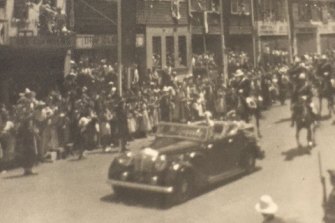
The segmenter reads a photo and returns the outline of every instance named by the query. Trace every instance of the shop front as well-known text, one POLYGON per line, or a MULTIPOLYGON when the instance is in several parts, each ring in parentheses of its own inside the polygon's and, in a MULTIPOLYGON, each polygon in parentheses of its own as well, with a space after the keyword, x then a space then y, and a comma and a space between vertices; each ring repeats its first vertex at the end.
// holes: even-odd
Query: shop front
POLYGON ((326 24, 322 24, 318 29, 318 32, 320 36, 320 43, 321 53, 327 53, 327 51, 330 51, 335 49, 335 22, 330 22, 326 24))
POLYGON ((189 30, 187 26, 180 26, 178 27, 146 27, 145 34, 138 34, 137 37, 137 52, 146 55, 141 60, 145 59, 145 64, 147 69, 154 69, 161 70, 169 66, 180 74, 186 74, 190 73, 191 69, 191 57, 192 53, 191 36, 189 30), (145 38, 142 40, 139 38, 145 38))
POLYGON ((321 51, 320 50, 317 43, 317 29, 316 27, 308 28, 296 28, 295 31, 295 37, 294 46, 296 54, 301 56, 301 55, 314 53, 318 53, 321 51))

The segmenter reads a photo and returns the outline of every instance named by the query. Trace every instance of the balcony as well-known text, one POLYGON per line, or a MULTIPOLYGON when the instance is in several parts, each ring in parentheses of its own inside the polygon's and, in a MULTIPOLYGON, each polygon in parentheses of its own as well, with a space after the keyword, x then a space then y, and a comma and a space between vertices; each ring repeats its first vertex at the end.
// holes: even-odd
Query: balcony
POLYGON ((257 23, 257 27, 258 35, 261 36, 283 36, 288 35, 289 29, 288 23, 286 22, 270 22, 258 21, 257 23))
POLYGON ((215 35, 219 35, 220 33, 220 15, 218 12, 212 11, 207 11, 207 21, 205 17, 205 12, 192 12, 192 16, 193 16, 191 21, 192 29, 192 34, 200 35, 205 33, 208 34, 215 35), (206 32, 205 28, 205 24, 207 23, 208 30, 206 32))
POLYGON ((55 35, 41 36, 42 35, 37 36, 31 35, 33 34, 28 31, 26 32, 20 32, 18 36, 10 38, 10 44, 12 47, 23 48, 46 48, 55 49, 70 48, 74 47, 75 39, 73 35, 59 36, 55 35))

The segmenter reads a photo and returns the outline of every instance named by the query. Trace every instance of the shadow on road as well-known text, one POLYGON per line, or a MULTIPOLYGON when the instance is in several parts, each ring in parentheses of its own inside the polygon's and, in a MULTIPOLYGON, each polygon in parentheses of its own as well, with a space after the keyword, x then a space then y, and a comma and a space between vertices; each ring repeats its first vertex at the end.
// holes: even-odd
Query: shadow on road
POLYGON ((145 192, 133 191, 127 191, 127 193, 121 195, 111 194, 105 196, 99 199, 102 201, 102 202, 120 204, 128 206, 134 206, 154 209, 163 210, 168 208, 165 201, 165 197, 163 195, 145 192))
POLYGON ((3 179, 7 180, 18 179, 28 178, 31 177, 39 175, 36 173, 35 174, 27 175, 21 174, 10 176, 3 177, 3 179))
MULTIPOLYGON (((179 205, 177 204, 171 204, 168 200, 166 195, 154 193, 139 191, 128 191, 128 190, 120 195, 112 194, 107 195, 99 199, 103 202, 110 203, 114 203, 121 204, 129 206, 136 206, 145 208, 149 208, 161 210, 166 210, 173 207, 179 205)), ((203 189, 198 191, 194 194, 190 200, 205 194, 235 181, 246 176, 246 174, 241 174, 226 180, 222 181, 222 182, 211 185, 203 189)), ((260 167, 256 167, 254 171, 251 174, 255 173, 263 169, 260 167)), ((180 205, 184 205, 183 204, 179 204, 180 205)))
POLYGON ((282 155, 285 156, 285 161, 291 161, 295 159, 297 157, 299 157, 307 155, 311 155, 311 148, 307 146, 303 146, 305 147, 298 147, 288 150, 284 152, 282 152, 282 155))

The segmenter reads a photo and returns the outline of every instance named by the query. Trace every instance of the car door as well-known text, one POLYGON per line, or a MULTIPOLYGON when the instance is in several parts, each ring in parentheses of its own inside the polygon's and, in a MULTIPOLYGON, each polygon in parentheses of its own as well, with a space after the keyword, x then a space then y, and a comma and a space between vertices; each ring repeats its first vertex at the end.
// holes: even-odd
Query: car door
POLYGON ((222 137, 223 125, 217 124, 213 127, 212 135, 208 145, 207 151, 208 173, 210 175, 217 175, 222 173, 226 167, 226 165, 227 165, 225 161, 227 158, 226 142, 224 137, 222 137))
POLYGON ((225 161, 225 168, 224 166, 225 171, 233 170, 234 169, 239 168, 239 166, 241 158, 241 153, 244 148, 244 145, 245 141, 243 137, 243 132, 240 130, 236 129, 235 132, 227 137, 226 150, 226 154, 225 154, 227 158, 225 161))

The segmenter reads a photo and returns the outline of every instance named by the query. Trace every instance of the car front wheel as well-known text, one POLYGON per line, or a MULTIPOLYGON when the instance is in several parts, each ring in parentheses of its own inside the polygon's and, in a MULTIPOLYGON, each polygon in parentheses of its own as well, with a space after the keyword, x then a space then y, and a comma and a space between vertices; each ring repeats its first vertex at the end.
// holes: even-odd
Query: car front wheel
POLYGON ((249 174, 253 172, 255 170, 256 166, 256 159, 254 155, 252 153, 248 152, 249 153, 245 153, 242 159, 242 166, 245 170, 247 174, 249 174))
POLYGON ((179 178, 176 183, 173 194, 169 195, 168 201, 168 205, 179 204, 185 202, 191 198, 193 194, 193 186, 194 186, 192 182, 193 182, 192 177, 188 175, 184 175, 179 178))

